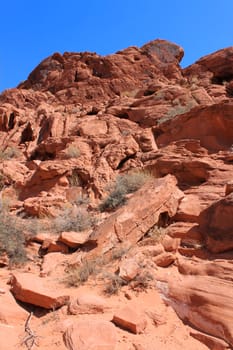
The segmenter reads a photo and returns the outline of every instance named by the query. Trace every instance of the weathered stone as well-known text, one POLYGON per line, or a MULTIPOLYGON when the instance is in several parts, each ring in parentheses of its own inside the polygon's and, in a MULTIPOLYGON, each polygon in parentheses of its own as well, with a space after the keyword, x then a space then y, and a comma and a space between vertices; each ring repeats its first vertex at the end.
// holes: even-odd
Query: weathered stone
POLYGON ((115 312, 115 313, 113 317, 113 322, 118 326, 131 332, 135 334, 138 334, 143 333, 146 327, 147 323, 145 316, 141 314, 139 314, 134 310, 130 307, 125 307, 115 312))
POLYGON ((165 252, 153 258, 153 261, 157 266, 162 267, 167 267, 171 265, 175 260, 175 255, 171 253, 165 252))
POLYGON ((73 315, 84 314, 93 314, 102 313, 106 310, 108 309, 108 305, 105 299, 97 295, 93 294, 79 293, 79 296, 75 299, 71 300, 71 301, 68 307, 68 312, 73 315))
POLYGON ((66 346, 69 350, 87 350, 91 349, 108 350, 113 350, 116 348, 117 340, 117 334, 114 325, 107 321, 103 320, 77 320, 72 323, 66 330, 64 333, 64 342, 66 346))
POLYGON ((58 240, 68 246, 72 248, 76 248, 81 245, 82 245, 88 241, 90 233, 90 231, 80 232, 68 231, 70 232, 62 232, 59 237, 58 240))
POLYGON ((140 270, 140 268, 136 260, 132 258, 127 258, 123 260, 122 260, 119 267, 119 276, 123 279, 127 281, 133 280, 136 277, 140 270))
POLYGON ((12 275, 11 282, 11 290, 15 298, 18 300, 48 309, 55 309, 65 304, 69 301, 69 296, 60 294, 52 290, 47 285, 46 287, 44 279, 40 278, 28 273, 19 273, 12 275))

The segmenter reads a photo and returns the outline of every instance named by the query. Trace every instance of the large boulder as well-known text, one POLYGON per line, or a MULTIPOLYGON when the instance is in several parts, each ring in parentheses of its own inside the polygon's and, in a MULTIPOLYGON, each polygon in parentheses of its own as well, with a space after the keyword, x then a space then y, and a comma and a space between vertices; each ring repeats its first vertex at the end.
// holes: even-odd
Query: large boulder
POLYGON ((38 306, 42 307, 46 309, 55 309, 64 305, 68 303, 70 297, 62 294, 64 293, 59 293, 59 290, 56 291, 52 288, 47 285, 46 284, 44 279, 32 275, 28 273, 18 273, 12 275, 10 283, 11 283, 11 290, 14 296, 17 300, 32 304, 38 306))
POLYGON ((64 342, 66 346, 69 350, 88 350, 92 349, 105 350, 114 350, 116 347, 117 339, 117 335, 116 330, 114 325, 108 321, 102 320, 78 320, 69 325, 64 334, 64 342))

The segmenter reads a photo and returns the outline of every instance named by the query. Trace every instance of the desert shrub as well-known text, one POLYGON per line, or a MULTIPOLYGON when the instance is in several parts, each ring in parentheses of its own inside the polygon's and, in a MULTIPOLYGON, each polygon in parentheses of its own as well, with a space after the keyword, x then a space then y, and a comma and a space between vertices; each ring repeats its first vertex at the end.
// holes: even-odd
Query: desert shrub
POLYGON ((118 275, 116 274, 110 273, 106 273, 105 276, 106 279, 107 277, 107 282, 104 289, 104 293, 109 295, 118 294, 119 291, 121 287, 127 284, 127 282, 118 275))
POLYGON ((147 181, 151 178, 151 175, 145 172, 139 171, 135 171, 117 177, 115 183, 112 187, 108 196, 103 201, 100 205, 100 210, 102 211, 106 211, 115 209, 125 204, 126 200, 126 195, 130 193, 134 192, 140 188, 147 181))
POLYGON ((79 209, 75 212, 73 212, 72 208, 68 208, 59 216, 54 220, 54 227, 57 232, 70 231, 77 231, 77 232, 85 230, 93 226, 96 222, 95 218, 88 211, 84 209, 79 209))
POLYGON ((80 181, 78 173, 74 170, 73 170, 71 175, 68 178, 69 183, 71 187, 75 187, 80 186, 80 181))
POLYGON ((144 269, 142 269, 140 274, 135 277, 135 278, 130 284, 131 289, 137 291, 141 291, 146 290, 151 287, 151 283, 154 279, 153 275, 148 271, 144 269))
POLYGON ((98 274, 102 265, 102 260, 100 259, 91 259, 93 260, 88 260, 84 261, 82 265, 71 269, 68 273, 67 277, 65 278, 65 282, 68 286, 73 287, 77 287, 81 285, 88 280, 88 278, 92 275, 98 274))
POLYGON ((80 266, 69 271, 68 275, 65 280, 66 284, 71 287, 77 287, 87 281, 89 277, 92 273, 94 269, 94 266, 89 262, 85 262, 80 266))
POLYGON ((0 159, 3 160, 8 160, 19 156, 20 153, 18 149, 14 147, 9 147, 4 150, 0 150, 0 159))
POLYGON ((0 191, 2 191, 4 189, 6 180, 5 176, 2 174, 0 174, 0 191))
POLYGON ((130 248, 129 247, 125 247, 124 246, 116 248, 111 251, 111 259, 113 260, 117 260, 121 258, 128 252, 130 248))
POLYGON ((26 260, 26 253, 24 247, 25 239, 24 241, 24 236, 22 232, 22 228, 17 219, 12 216, 7 209, 3 207, 0 210, 0 253, 6 253, 9 259, 11 265, 16 265, 24 263, 26 260))
POLYGON ((196 104, 194 101, 190 101, 187 105, 183 105, 177 104, 179 105, 175 106, 169 110, 168 111, 164 116, 159 119, 158 120, 158 125, 162 124, 166 122, 171 119, 172 119, 177 116, 188 112, 193 108, 197 105, 196 104))
POLYGON ((82 195, 78 195, 76 199, 74 201, 75 204, 79 206, 80 205, 88 205, 90 202, 90 198, 88 196, 82 195))
POLYGON ((81 154, 80 150, 79 149, 76 145, 72 144, 71 144, 66 148, 65 153, 67 158, 78 158, 81 154))

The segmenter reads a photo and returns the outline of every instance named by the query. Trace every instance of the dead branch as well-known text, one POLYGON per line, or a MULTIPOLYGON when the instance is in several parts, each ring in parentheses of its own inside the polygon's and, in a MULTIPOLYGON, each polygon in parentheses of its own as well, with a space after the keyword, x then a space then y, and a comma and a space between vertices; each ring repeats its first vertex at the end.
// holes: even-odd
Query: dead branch
POLYGON ((25 323, 25 331, 27 334, 24 339, 23 338, 22 344, 25 344, 28 350, 31 350, 35 344, 37 346, 36 340, 38 337, 32 330, 30 327, 30 321, 33 315, 33 312, 31 312, 28 317, 25 323))

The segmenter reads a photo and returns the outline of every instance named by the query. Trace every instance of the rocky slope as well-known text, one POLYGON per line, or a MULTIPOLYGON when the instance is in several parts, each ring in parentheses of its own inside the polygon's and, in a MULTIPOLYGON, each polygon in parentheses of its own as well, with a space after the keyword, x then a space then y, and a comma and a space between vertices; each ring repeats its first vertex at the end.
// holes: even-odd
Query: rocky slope
POLYGON ((131 47, 105 57, 92 53, 56 53, 39 64, 26 80, 16 88, 4 91, 0 96, 0 175, 1 197, 0 258, 0 333, 5 349, 25 348, 82 350, 89 349, 129 350, 180 349, 233 349, 233 253, 233 165, 233 48, 225 48, 205 57, 183 70, 179 64, 183 56, 183 48, 164 40, 155 40, 141 47, 131 47), (26 249, 27 261, 23 261, 26 249))

